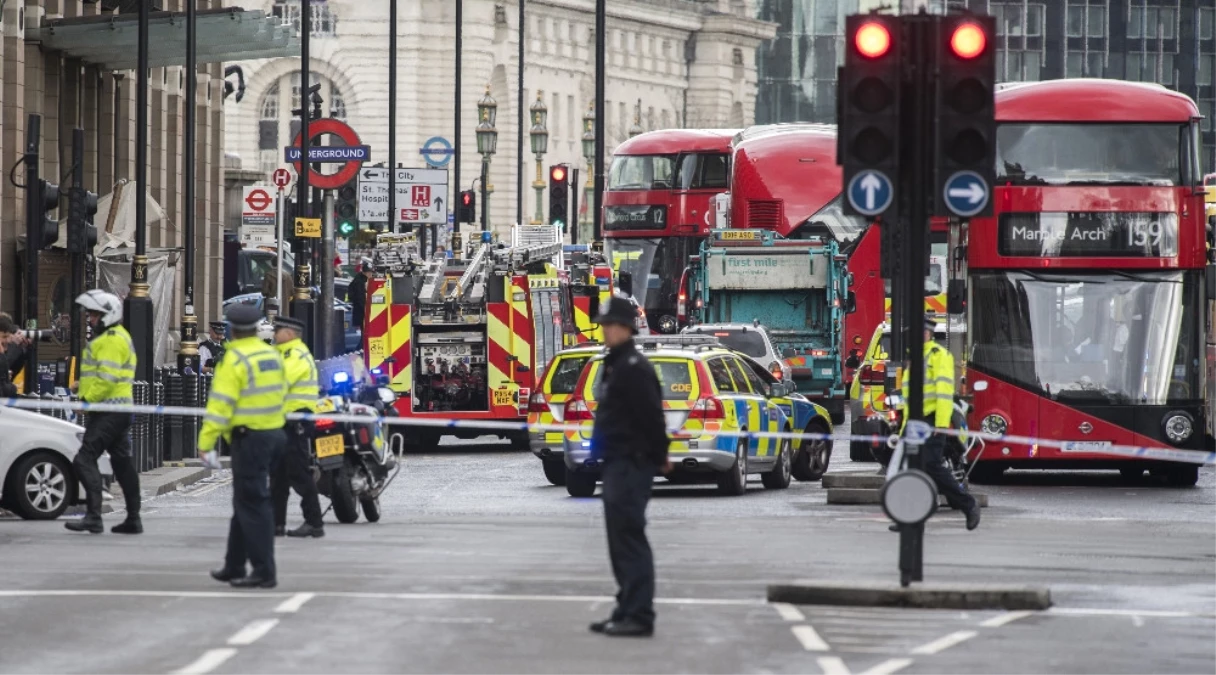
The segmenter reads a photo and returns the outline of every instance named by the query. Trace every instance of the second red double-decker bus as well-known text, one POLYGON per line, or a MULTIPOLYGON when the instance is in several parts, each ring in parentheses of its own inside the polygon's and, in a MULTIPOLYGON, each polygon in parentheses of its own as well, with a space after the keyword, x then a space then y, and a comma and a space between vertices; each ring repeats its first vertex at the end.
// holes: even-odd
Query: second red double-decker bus
POLYGON ((1204 371, 1205 291, 1205 223, 1199 163, 1199 111, 1191 98, 1157 85, 1105 80, 1058 80, 1007 86, 996 92, 997 160, 993 218, 973 218, 962 232, 968 268, 968 382, 974 408, 969 421, 986 432, 1050 440, 1063 446, 988 442, 975 471, 990 476, 1007 468, 1111 468, 1131 476, 1150 469, 1175 485, 1194 485, 1199 465, 1137 460, 1101 452, 1111 445, 1204 449, 1208 387, 1204 371))
POLYGON ((678 288, 682 274, 714 222, 714 198, 729 189, 731 141, 737 130, 705 130, 672 129, 644 133, 624 142, 615 150, 604 197, 603 234, 606 253, 616 273, 627 272, 632 279, 633 295, 645 310, 650 330, 674 334, 681 327, 677 318, 678 288))

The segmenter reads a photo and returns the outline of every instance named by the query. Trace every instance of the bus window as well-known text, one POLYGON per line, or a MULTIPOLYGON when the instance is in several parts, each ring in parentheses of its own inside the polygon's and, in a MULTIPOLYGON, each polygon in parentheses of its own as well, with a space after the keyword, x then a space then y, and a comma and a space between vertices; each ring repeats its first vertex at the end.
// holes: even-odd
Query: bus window
POLYGON ((720 153, 702 153, 700 154, 686 154, 681 157, 676 181, 678 189, 725 189, 729 187, 729 155, 720 153))
POLYGON ((673 176, 675 172, 675 157, 670 155, 638 156, 619 156, 613 159, 607 190, 614 191, 671 189, 673 176))

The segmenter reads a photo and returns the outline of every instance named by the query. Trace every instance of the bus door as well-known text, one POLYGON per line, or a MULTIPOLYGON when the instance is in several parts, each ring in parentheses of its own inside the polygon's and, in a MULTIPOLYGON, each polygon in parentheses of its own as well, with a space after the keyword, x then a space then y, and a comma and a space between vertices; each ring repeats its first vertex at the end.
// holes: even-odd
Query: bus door
POLYGON ((716 215, 716 197, 729 189, 730 173, 730 155, 726 153, 688 153, 680 156, 672 199, 672 204, 668 214, 670 225, 674 225, 678 233, 705 236, 714 227, 716 215))

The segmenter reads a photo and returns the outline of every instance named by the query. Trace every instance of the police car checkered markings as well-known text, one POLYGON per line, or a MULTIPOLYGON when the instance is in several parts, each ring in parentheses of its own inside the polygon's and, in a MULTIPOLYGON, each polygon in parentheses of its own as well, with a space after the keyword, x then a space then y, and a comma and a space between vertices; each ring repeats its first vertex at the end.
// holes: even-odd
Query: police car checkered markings
MULTIPOLYGON (((0 405, 21 409, 108 412, 118 412, 143 415, 169 415, 203 417, 205 409, 180 406, 162 406, 111 404, 93 404, 75 401, 65 401, 0 398, 0 405)), ((381 417, 377 422, 389 426, 404 425, 449 428, 483 429, 489 431, 552 431, 576 434, 583 427, 566 424, 532 424, 493 420, 476 420, 381 417)), ((1154 447, 1113 445, 1095 453, 1123 457, 1164 460, 1204 465, 1216 465, 1216 452, 1154 447)), ((736 438, 769 438, 773 439, 851 441, 884 443, 895 437, 849 434, 716 429, 715 435, 736 438)), ((948 435, 973 437, 988 441, 1062 448, 1068 441, 1007 435, 1003 436, 973 431, 939 429, 938 432, 948 435)), ((368 416, 325 414, 292 413, 286 416, 288 420, 311 421, 322 417, 340 422, 367 423, 368 416)))

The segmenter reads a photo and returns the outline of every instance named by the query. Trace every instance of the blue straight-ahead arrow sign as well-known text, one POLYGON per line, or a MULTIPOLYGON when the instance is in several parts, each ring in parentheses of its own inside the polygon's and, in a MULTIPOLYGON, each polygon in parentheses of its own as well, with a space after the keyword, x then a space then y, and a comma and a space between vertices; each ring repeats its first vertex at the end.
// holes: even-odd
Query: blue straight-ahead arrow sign
MULTIPOLYGON (((346 163, 354 161, 365 162, 370 159, 370 147, 365 145, 358 146, 309 146, 309 163, 346 163)), ((301 152, 299 146, 288 146, 284 148, 286 163, 295 163, 301 161, 301 152)))

